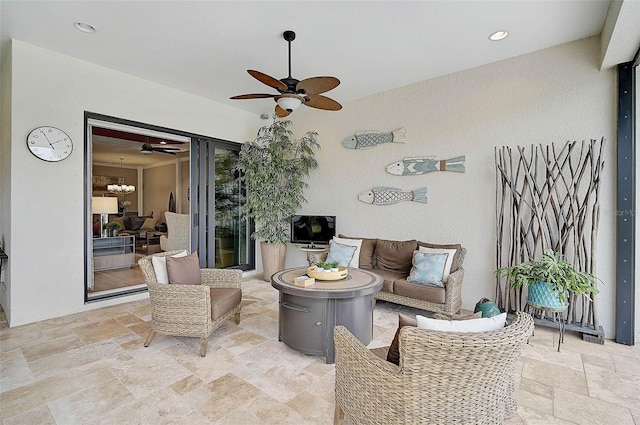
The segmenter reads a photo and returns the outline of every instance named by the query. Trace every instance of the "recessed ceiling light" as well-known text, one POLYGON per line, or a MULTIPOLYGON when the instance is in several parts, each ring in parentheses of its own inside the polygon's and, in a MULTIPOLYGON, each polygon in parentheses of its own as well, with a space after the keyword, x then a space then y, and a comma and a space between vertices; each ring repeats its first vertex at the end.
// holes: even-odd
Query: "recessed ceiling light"
POLYGON ((489 36, 489 39, 493 41, 497 41, 505 39, 509 34, 507 31, 497 31, 495 32, 489 36))
POLYGON ((96 28, 91 25, 87 23, 81 22, 76 22, 72 25, 74 25, 74 27, 80 31, 88 33, 92 33, 96 32, 96 28))

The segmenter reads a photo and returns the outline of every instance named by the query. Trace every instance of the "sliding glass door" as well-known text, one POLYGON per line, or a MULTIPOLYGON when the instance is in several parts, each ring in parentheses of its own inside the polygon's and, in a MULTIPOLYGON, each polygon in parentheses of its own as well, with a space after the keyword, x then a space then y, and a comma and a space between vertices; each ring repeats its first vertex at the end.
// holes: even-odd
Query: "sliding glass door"
POLYGON ((235 165, 241 145, 216 140, 199 138, 192 141, 191 164, 198 164, 198 167, 192 167, 191 179, 192 197, 191 205, 192 219, 195 225, 192 230, 192 241, 196 241, 193 249, 197 249, 202 267, 215 268, 238 268, 244 270, 254 269, 254 245, 250 242, 251 223, 243 212, 242 188, 238 181, 235 165))

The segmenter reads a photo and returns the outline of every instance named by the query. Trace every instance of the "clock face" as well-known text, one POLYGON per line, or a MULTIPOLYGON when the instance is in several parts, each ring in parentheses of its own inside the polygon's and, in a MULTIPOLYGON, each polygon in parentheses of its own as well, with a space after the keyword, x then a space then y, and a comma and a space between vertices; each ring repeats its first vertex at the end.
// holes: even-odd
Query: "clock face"
POLYGON ((45 161, 54 162, 60 161, 66 159, 71 153, 73 149, 73 144, 71 138, 63 131, 57 128, 49 126, 42 126, 36 128, 30 132, 27 138, 27 147, 35 156, 45 161))

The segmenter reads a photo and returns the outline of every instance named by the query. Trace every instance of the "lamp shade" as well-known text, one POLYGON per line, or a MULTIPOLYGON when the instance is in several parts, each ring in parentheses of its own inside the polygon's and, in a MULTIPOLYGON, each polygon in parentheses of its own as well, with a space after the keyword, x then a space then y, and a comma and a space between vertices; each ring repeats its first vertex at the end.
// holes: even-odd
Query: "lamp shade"
POLYGON ((296 96, 291 97, 287 96, 282 96, 277 99, 277 104, 283 109, 289 112, 297 109, 302 103, 300 98, 296 96))
POLYGON ((118 213, 118 199, 115 197, 92 197, 92 213, 99 214, 118 213))

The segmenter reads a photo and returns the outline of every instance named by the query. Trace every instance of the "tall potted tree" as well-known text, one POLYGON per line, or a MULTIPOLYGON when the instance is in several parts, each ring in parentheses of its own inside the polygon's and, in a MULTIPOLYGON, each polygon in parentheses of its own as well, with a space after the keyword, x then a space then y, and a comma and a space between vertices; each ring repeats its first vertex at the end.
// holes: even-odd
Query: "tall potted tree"
POLYGON ((314 153, 320 149, 317 132, 309 131, 299 139, 294 139, 291 129, 292 121, 274 117, 273 123, 259 128, 256 139, 243 145, 239 155, 237 166, 246 189, 246 205, 248 213, 255 221, 255 230, 252 237, 261 243, 264 279, 268 280, 272 274, 284 268, 286 256, 286 245, 290 240, 290 216, 296 213, 305 200, 303 190, 309 186, 305 181, 311 170, 319 167, 314 153))

